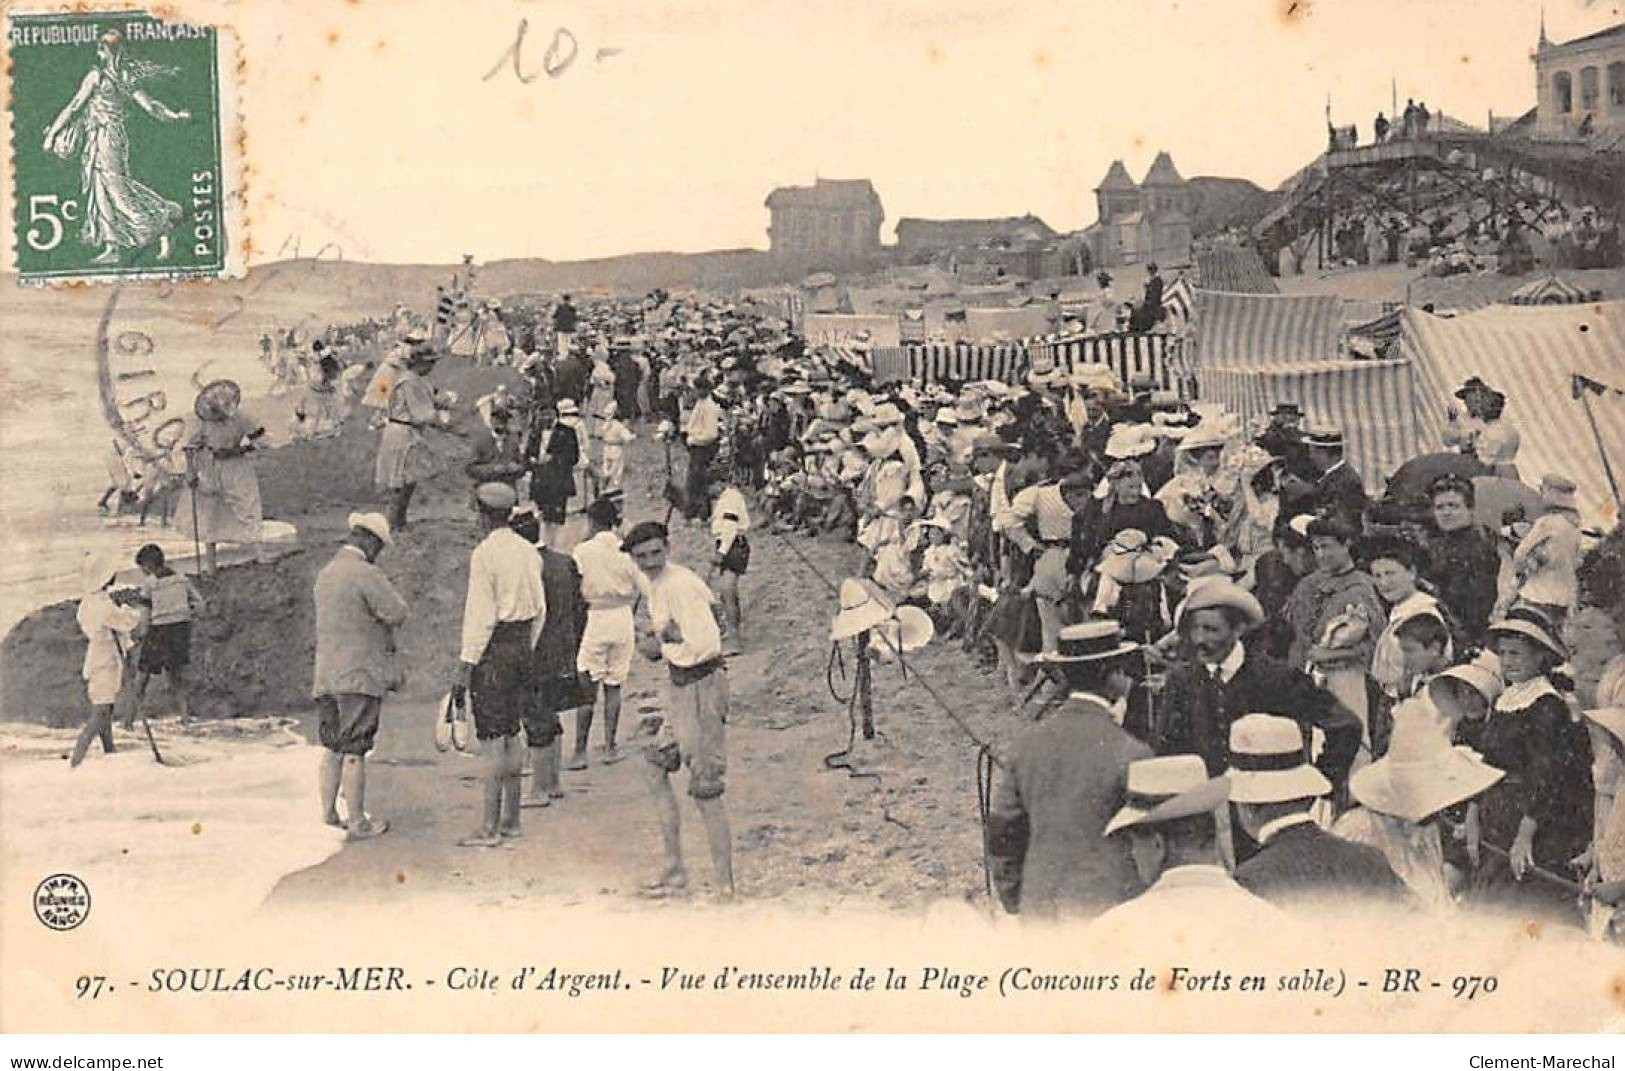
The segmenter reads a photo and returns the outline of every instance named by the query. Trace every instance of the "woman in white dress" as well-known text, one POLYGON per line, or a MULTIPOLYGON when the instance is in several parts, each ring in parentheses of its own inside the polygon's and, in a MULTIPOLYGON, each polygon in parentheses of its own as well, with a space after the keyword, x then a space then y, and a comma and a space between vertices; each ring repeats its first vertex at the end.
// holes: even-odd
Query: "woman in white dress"
POLYGON ((178 509, 183 522, 195 524, 189 535, 205 546, 208 571, 212 573, 217 569, 217 545, 222 542, 253 544, 258 552, 263 520, 259 484, 251 456, 264 429, 240 414, 240 393, 231 381, 217 381, 201 390, 194 407, 200 421, 184 445, 188 474, 186 495, 178 509))
POLYGON ((123 37, 117 30, 104 34, 97 45, 97 65, 86 74, 73 98, 65 105, 45 131, 44 149, 64 159, 78 156, 81 167, 81 188, 84 200, 80 239, 84 244, 103 246, 92 262, 102 264, 116 262, 122 250, 138 250, 160 239, 159 260, 166 259, 170 250, 168 233, 183 217, 182 207, 129 176, 129 141, 124 118, 132 104, 160 122, 182 122, 192 118, 188 110, 173 109, 149 96, 142 84, 177 73, 171 68, 126 56, 123 37))

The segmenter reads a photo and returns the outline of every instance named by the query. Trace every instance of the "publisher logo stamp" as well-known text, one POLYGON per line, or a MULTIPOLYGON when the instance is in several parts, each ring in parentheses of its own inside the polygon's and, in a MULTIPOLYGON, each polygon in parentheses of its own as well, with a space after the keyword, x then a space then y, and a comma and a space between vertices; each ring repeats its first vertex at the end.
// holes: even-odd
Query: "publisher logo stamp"
POLYGON ((82 880, 71 874, 59 873, 45 878, 37 887, 34 894, 34 912, 41 923, 50 929, 64 931, 76 928, 87 918, 92 904, 89 889, 82 880))
POLYGON ((6 24, 12 75, 12 149, 16 267, 23 281, 75 278, 221 276, 228 260, 222 147, 221 38, 215 27, 164 21, 138 11, 37 15, 13 14, 6 24))

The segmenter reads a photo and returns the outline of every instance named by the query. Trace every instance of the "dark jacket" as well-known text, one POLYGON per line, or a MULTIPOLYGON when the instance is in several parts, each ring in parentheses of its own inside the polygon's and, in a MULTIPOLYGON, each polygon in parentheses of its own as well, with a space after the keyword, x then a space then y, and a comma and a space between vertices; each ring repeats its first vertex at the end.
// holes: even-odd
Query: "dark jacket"
POLYGON ((562 424, 556 424, 544 432, 538 427, 539 435, 532 440, 530 454, 535 463, 532 475, 531 497, 539 505, 563 506, 574 494, 574 468, 580 457, 579 440, 574 430, 562 424), (539 460, 542 444, 539 440, 541 433, 546 435, 547 460, 539 460))
POLYGON ((1464 647, 1482 642, 1497 595, 1497 579, 1500 561, 1493 535, 1481 526, 1471 525, 1452 532, 1430 531, 1427 539, 1428 563, 1425 576, 1434 584, 1440 601, 1447 609, 1460 631, 1458 638, 1464 647))
POLYGON ((578 403, 582 402, 585 396, 591 373, 589 362, 581 357, 572 355, 559 361, 554 369, 554 389, 558 399, 568 398, 578 403))
POLYGON ((542 629, 535 648, 535 667, 539 675, 554 676, 575 672, 577 654, 584 631, 588 609, 581 592, 581 578, 579 569, 573 557, 543 546, 540 553, 546 613, 542 629))
POLYGON ((1322 475, 1318 482, 1316 498, 1318 506, 1332 512, 1357 528, 1361 525, 1367 499, 1360 474, 1345 463, 1322 475))
POLYGON ((1230 723, 1249 713, 1267 713, 1296 719, 1304 731, 1305 755, 1309 754, 1312 728, 1320 727, 1326 739, 1317 766, 1335 785, 1342 785, 1361 744, 1360 720, 1329 692, 1317 687, 1307 675, 1278 661, 1248 652, 1236 674, 1226 683, 1209 676, 1204 665, 1183 662, 1169 669, 1164 690, 1157 698, 1157 710, 1148 741, 1158 754, 1200 754, 1212 775, 1219 776, 1227 766, 1230 723))
POLYGON ((1027 914, 1096 914, 1133 896, 1139 890, 1125 838, 1108 839, 1102 834, 1109 819, 1122 806, 1128 763, 1151 756, 1149 749, 1115 724, 1106 708, 1089 700, 1068 700, 1018 736, 995 774, 986 840, 996 891, 1007 910, 1027 914))
POLYGON ((1237 882, 1258 896, 1282 906, 1325 898, 1349 903, 1362 901, 1396 905, 1404 903, 1408 893, 1380 850, 1341 839, 1312 823, 1301 823, 1278 831, 1254 856, 1237 866, 1234 876, 1237 882))

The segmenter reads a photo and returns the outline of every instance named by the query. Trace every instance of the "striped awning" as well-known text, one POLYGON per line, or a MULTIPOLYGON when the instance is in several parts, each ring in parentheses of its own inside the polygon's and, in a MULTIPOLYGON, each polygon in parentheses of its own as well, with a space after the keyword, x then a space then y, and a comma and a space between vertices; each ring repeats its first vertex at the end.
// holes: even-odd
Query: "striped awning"
POLYGON ((1228 293, 1198 289, 1196 318, 1197 358, 1200 364, 1218 367, 1243 367, 1337 359, 1341 311, 1337 296, 1290 296, 1228 293))
POLYGON ((1506 305, 1566 305, 1583 303, 1589 300, 1588 292, 1555 275, 1551 275, 1522 286, 1503 300, 1506 305))
POLYGON ((1015 383, 1023 377, 1030 366, 1030 350, 1027 342, 1013 342, 992 344, 930 344, 875 348, 870 355, 869 362, 875 382, 881 384, 898 381, 925 384, 948 381, 965 382, 992 380, 1015 383))
POLYGON ((1279 288, 1274 279, 1268 272, 1258 252, 1250 247, 1220 246, 1196 255, 1198 278, 1202 287, 1207 290, 1236 293, 1279 294, 1279 288))
POLYGON ((1345 438, 1345 455, 1348 465, 1359 472, 1369 494, 1381 495, 1388 477, 1406 460, 1419 452, 1418 420, 1413 400, 1413 366, 1406 360, 1362 361, 1339 360, 1240 367, 1210 367, 1204 364, 1199 373, 1202 399, 1218 402, 1240 417, 1244 426, 1267 415, 1275 404, 1285 401, 1297 402, 1308 420, 1329 422, 1342 428, 1345 438))
MULTIPOLYGON (((1417 367, 1418 410, 1424 449, 1441 449, 1446 412, 1457 387, 1477 374, 1507 397, 1503 419, 1520 433, 1521 443, 1516 463, 1524 482, 1534 484, 1549 472, 1566 474, 1577 483, 1582 511, 1588 522, 1609 523, 1616 515, 1598 447, 1582 406, 1572 390, 1575 374, 1606 383, 1620 381, 1625 355, 1625 301, 1578 305, 1525 307, 1498 305, 1446 319, 1409 308, 1402 317, 1402 351, 1417 367)), ((1605 394, 1589 399, 1602 440, 1617 473, 1625 472, 1625 398, 1605 394)))

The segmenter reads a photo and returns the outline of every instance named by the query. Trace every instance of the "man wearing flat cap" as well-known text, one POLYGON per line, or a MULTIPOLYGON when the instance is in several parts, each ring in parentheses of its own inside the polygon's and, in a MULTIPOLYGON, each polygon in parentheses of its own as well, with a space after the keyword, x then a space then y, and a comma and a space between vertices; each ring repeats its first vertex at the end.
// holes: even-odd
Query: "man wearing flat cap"
POLYGON ((1256 854, 1236 867, 1235 878, 1244 887, 1279 906, 1345 907, 1371 903, 1399 906, 1407 899, 1404 886, 1380 850, 1344 840, 1320 828, 1310 811, 1317 799, 1330 793, 1333 785, 1304 758, 1299 725, 1290 718, 1253 712, 1236 720, 1230 727, 1230 764, 1225 776, 1230 784, 1230 800, 1241 828, 1261 847, 1256 854))
POLYGON ((1057 651, 1040 659, 1064 675, 1067 687, 1064 700, 1045 709, 1038 721, 1019 736, 994 772, 986 846, 996 888, 1006 911, 1028 915, 1093 915, 1128 898, 1135 890, 1133 867, 1124 843, 1107 841, 1103 828, 1121 801, 1129 763, 1151 756, 1150 749, 1121 728, 1123 702, 1131 687, 1127 658, 1139 650, 1139 644, 1127 640, 1115 620, 1093 620, 1061 629, 1057 651))
POLYGON ((407 619, 407 605, 375 561, 392 536, 389 522, 377 513, 352 513, 346 542, 317 576, 314 589, 316 630, 313 693, 320 715, 319 738, 324 750, 320 772, 320 790, 326 824, 347 829, 351 840, 377 836, 388 830, 388 822, 370 817, 365 810, 365 757, 375 742, 383 696, 396 685, 394 667, 395 631, 407 619), (342 790, 349 815, 341 819, 336 804, 342 790))

